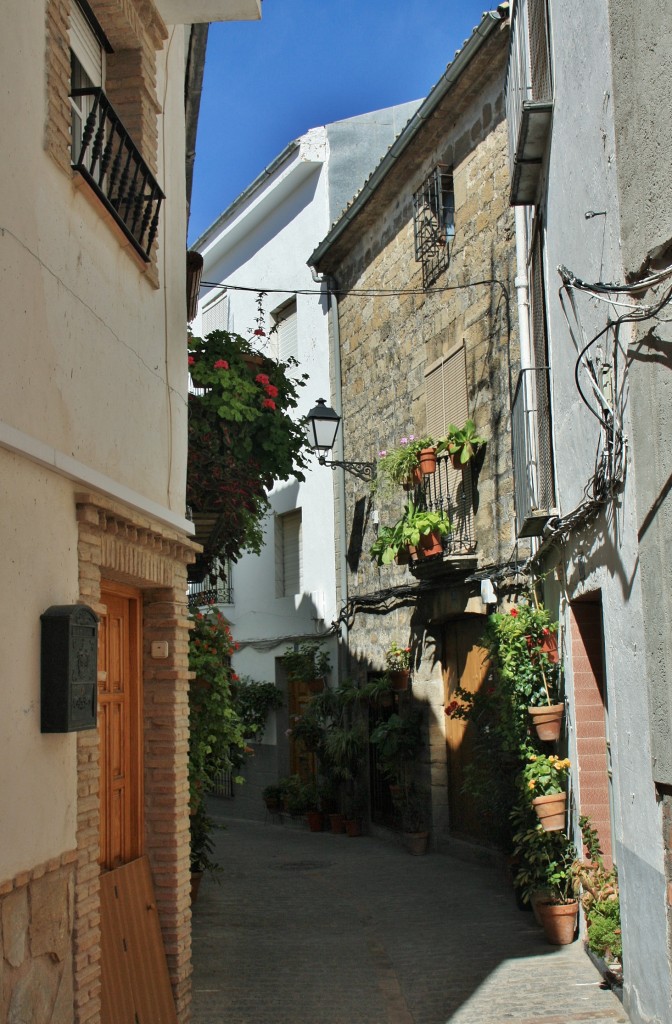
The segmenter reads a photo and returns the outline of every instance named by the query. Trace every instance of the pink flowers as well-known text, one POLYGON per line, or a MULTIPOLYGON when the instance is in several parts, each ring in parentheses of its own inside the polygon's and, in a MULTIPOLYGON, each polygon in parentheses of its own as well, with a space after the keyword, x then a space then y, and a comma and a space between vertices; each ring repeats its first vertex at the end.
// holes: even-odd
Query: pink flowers
POLYGON ((270 380, 268 376, 260 373, 255 378, 255 382, 265 386, 269 384, 270 380))
POLYGON ((224 369, 229 370, 229 363, 223 359, 218 359, 214 364, 214 369, 224 369))
POLYGON ((264 336, 265 338, 265 332, 262 328, 258 328, 254 330, 254 335, 257 336, 264 336))
POLYGON ((195 361, 194 356, 190 355, 188 357, 188 365, 192 367, 195 363, 195 361))
POLYGON ((517 609, 515 608, 511 608, 510 611, 511 616, 515 618, 519 614, 517 609))
POLYGON ((277 387, 271 384, 267 384, 264 389, 266 393, 269 398, 276 398, 279 392, 277 387))
POLYGON ((262 408, 272 410, 276 410, 276 405, 272 399, 268 398, 262 401, 262 408))

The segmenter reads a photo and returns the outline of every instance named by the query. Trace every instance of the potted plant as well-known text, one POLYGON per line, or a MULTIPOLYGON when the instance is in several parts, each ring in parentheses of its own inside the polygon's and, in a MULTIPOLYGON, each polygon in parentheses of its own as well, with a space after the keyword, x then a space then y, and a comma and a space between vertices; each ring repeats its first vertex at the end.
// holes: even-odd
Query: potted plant
POLYGON ((248 676, 242 676, 235 694, 235 709, 242 722, 244 732, 246 737, 253 740, 263 734, 270 711, 282 707, 284 703, 284 697, 282 691, 274 684, 270 682, 257 681, 248 676))
POLYGON ((479 435, 476 430, 476 426, 473 420, 468 419, 462 428, 458 428, 451 424, 446 435, 440 439, 437 445, 437 455, 447 450, 453 467, 459 469, 469 462, 477 453, 480 447, 487 443, 487 439, 479 435))
POLYGON ((401 820, 402 836, 404 845, 408 852, 416 856, 426 854, 429 841, 429 832, 427 828, 427 817, 429 794, 425 791, 419 789, 412 783, 401 791, 395 802, 401 820))
POLYGON ((327 675, 331 670, 330 658, 321 641, 317 640, 310 640, 286 649, 282 656, 284 666, 290 681, 305 682, 311 692, 318 693, 322 691, 325 685, 327 675))
POLYGON ((446 514, 442 511, 432 511, 422 507, 417 507, 414 502, 409 501, 400 519, 391 527, 381 527, 376 538, 370 549, 371 557, 380 565, 390 564, 404 547, 408 547, 411 557, 428 557, 442 552, 442 537, 450 533, 451 525, 446 514))
POLYGON ((587 858, 577 858, 572 865, 573 889, 584 911, 586 922, 588 949, 607 964, 618 975, 622 969, 622 941, 618 882, 616 868, 606 868, 598 834, 587 816, 578 817, 587 858))
POLYGON ((558 831, 564 829, 566 809, 566 783, 570 763, 569 759, 561 759, 556 756, 529 752, 522 774, 524 784, 532 798, 532 805, 545 831, 558 831))
POLYGON ((413 766, 424 743, 422 732, 422 713, 414 708, 407 708, 402 711, 393 713, 386 719, 380 722, 370 734, 370 743, 376 747, 376 758, 381 772, 390 786, 391 792, 394 786, 400 787, 397 793, 407 790, 413 766))
MULTIPOLYGON (((280 363, 254 348, 263 340, 264 330, 258 326, 250 340, 232 332, 214 331, 204 338, 189 337, 188 366, 194 388, 188 395, 189 433, 187 476, 187 503, 192 512, 226 516, 227 527, 216 551, 206 551, 203 563, 211 562, 217 555, 236 558, 246 549, 259 554, 263 541, 262 522, 270 507, 266 493, 275 480, 304 479, 309 447, 302 423, 294 416, 299 400, 299 389, 305 385, 305 376, 294 376, 295 360, 280 363)), ((260 309, 263 296, 261 292, 257 301, 260 309)))
POLYGON ((213 858, 214 848, 213 831, 217 827, 214 820, 207 815, 204 803, 200 803, 195 812, 190 815, 190 860, 191 882, 191 902, 195 902, 198 895, 203 874, 207 871, 216 877, 224 870, 213 858))
POLYGON ((559 661, 552 661, 543 650, 544 641, 556 632, 557 626, 551 619, 550 612, 537 601, 533 591, 532 601, 521 601, 506 612, 492 614, 489 618, 484 642, 489 651, 500 689, 508 696, 510 706, 506 713, 511 733, 511 748, 516 749, 525 742, 530 718, 540 739, 547 741, 556 739, 560 736, 564 706, 559 697, 562 670, 559 661))
POLYGON ((433 473, 436 467, 436 445, 430 436, 418 438, 411 435, 407 437, 402 437, 397 447, 379 452, 374 488, 379 489, 393 485, 404 485, 411 487, 422 483, 423 475, 433 473))
POLYGON ((262 797, 268 811, 272 813, 279 813, 283 808, 283 802, 284 790, 280 783, 266 785, 262 792, 262 797))
POLYGON ((400 647, 394 639, 391 644, 386 653, 386 661, 388 669, 388 674, 391 686, 393 690, 406 690, 410 676, 411 646, 400 647))

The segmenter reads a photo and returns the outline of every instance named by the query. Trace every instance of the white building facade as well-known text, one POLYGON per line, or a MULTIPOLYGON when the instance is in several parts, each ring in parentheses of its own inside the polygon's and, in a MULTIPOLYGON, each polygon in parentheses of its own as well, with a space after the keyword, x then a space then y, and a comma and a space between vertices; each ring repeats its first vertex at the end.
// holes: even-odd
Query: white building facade
MULTIPOLYGON (((266 337, 253 339, 266 354, 282 360, 297 359, 294 376, 307 375, 296 416, 305 416, 321 396, 333 404, 329 305, 323 287, 306 265, 307 258, 408 120, 418 104, 411 103, 313 129, 290 144, 193 245, 204 257, 201 296, 192 331, 198 337, 220 328, 249 337, 257 324, 259 293, 263 292, 266 337)), ((334 536, 338 529, 340 469, 334 473, 315 459, 304 481, 279 482, 270 493, 271 511, 264 524, 264 546, 260 555, 245 554, 231 569, 223 591, 213 594, 229 622, 239 649, 232 666, 241 677, 274 682, 288 693, 284 708, 270 716, 266 732, 245 769, 247 785, 235 788, 234 800, 252 816, 264 814, 259 790, 294 768, 285 731, 297 697, 288 692, 280 656, 289 648, 308 640, 321 639, 331 658, 333 683, 337 679, 338 635, 333 626, 339 614, 334 536)))

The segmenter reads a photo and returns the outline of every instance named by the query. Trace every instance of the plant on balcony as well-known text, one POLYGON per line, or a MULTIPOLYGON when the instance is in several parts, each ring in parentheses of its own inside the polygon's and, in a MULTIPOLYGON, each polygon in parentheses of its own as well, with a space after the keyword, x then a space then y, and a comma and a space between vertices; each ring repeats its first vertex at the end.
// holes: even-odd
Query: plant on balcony
POLYGON ((247 738, 254 738, 263 733, 270 711, 282 707, 284 703, 284 697, 282 691, 274 684, 270 682, 257 681, 247 676, 243 676, 240 681, 235 698, 235 710, 241 721, 244 733, 247 738))
POLYGON ((370 548, 371 557, 380 565, 390 564, 404 548, 409 548, 414 555, 426 544, 428 538, 441 538, 450 532, 451 524, 446 514, 442 510, 432 511, 409 501, 400 519, 391 527, 381 527, 377 537, 370 548))
MULTIPOLYGON (((275 482, 293 477, 302 481, 308 448, 303 426, 290 415, 298 404, 298 389, 304 386, 305 376, 291 376, 297 361, 278 362, 261 353, 250 340, 226 331, 214 331, 204 339, 193 337, 189 339, 189 370, 196 393, 189 393, 189 440, 187 478, 187 503, 193 512, 221 514, 226 517, 226 530, 219 555, 236 559, 245 549, 259 554, 263 540, 262 521, 269 507, 267 492, 275 482)), ((265 333, 259 325, 252 334, 258 345, 265 333)))
POLYGON ((475 422, 469 418, 462 428, 458 428, 451 424, 446 435, 440 439, 437 445, 437 454, 447 451, 455 468, 460 468, 470 461, 477 453, 481 446, 487 443, 487 439, 477 433, 475 422))
POLYGON ((431 437, 425 436, 418 438, 413 435, 401 438, 399 445, 391 449, 379 451, 375 477, 372 486, 374 490, 389 490, 390 485, 410 485, 422 483, 422 471, 420 467, 420 453, 427 450, 435 451, 435 443, 431 437))

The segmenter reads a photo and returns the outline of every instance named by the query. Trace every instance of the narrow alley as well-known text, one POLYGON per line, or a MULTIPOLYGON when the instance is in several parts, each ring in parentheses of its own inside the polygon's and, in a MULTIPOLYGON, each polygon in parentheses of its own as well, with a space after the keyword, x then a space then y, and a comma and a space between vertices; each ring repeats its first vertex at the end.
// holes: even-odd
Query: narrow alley
POLYGON ((217 802, 216 860, 224 867, 218 881, 206 875, 193 908, 193 1024, 452 1024, 552 1024, 628 1022, 619 998, 607 988, 578 941, 566 947, 550 947, 530 913, 518 911, 510 889, 498 869, 437 854, 414 858, 402 847, 366 835, 355 839, 325 832, 317 834, 278 818, 261 823, 224 817, 217 802))

